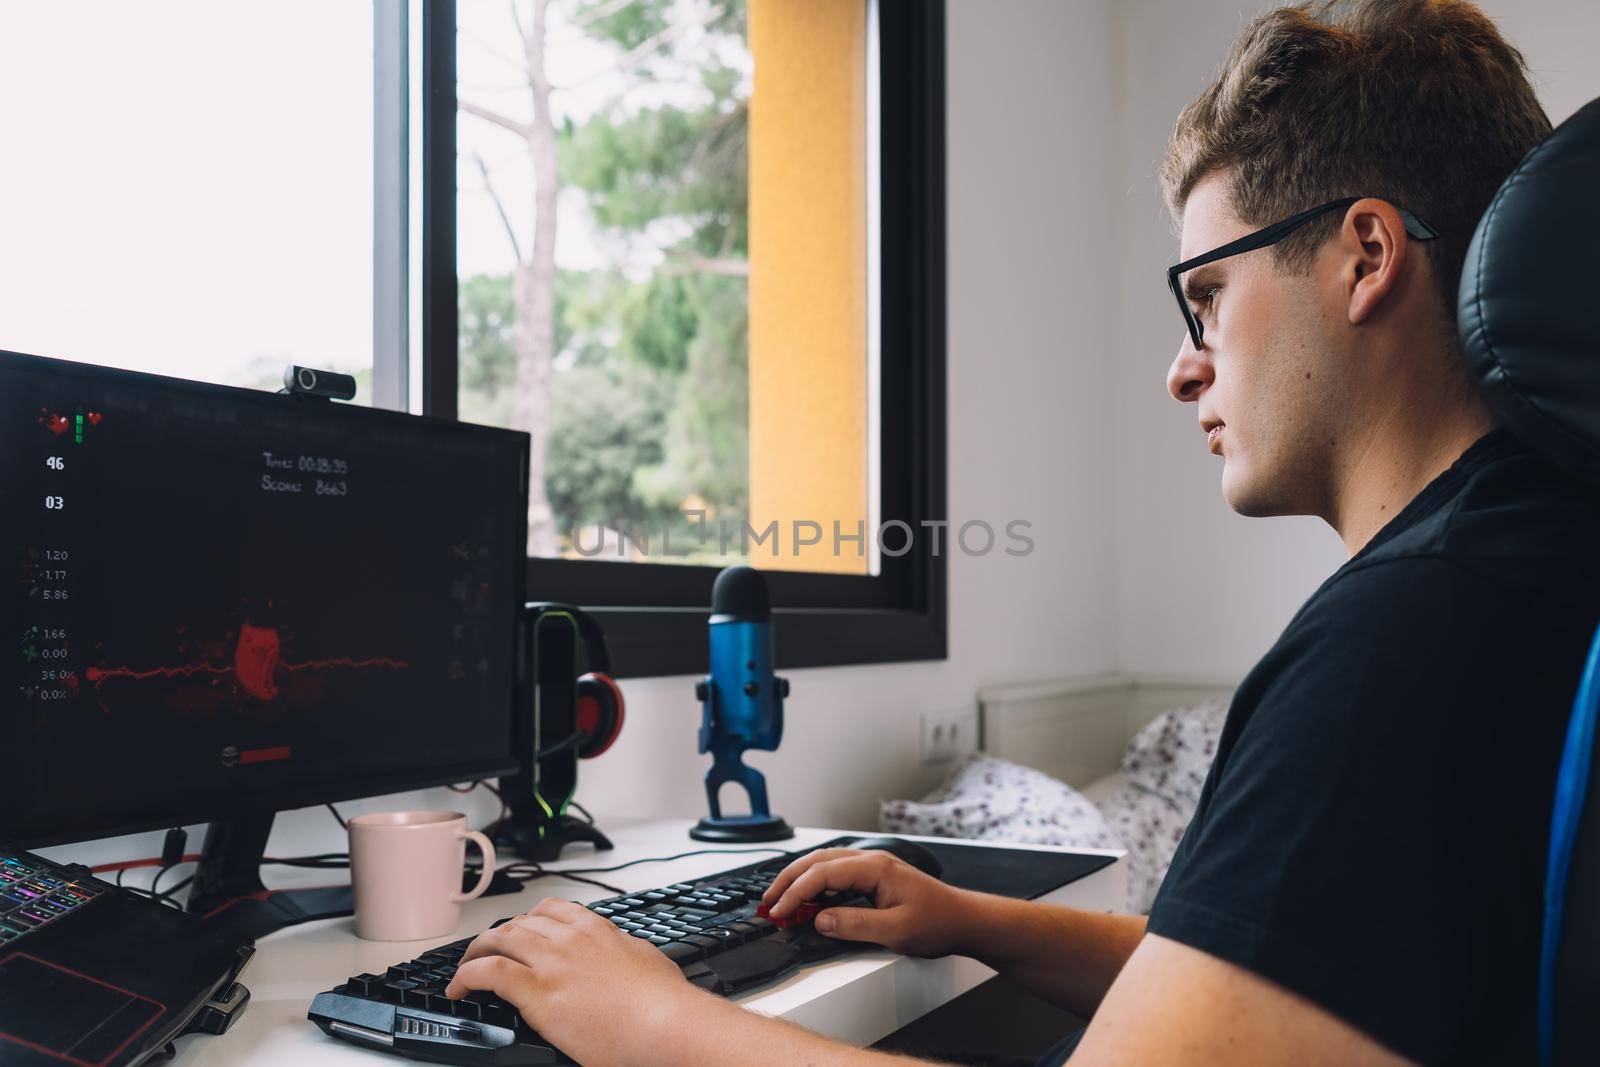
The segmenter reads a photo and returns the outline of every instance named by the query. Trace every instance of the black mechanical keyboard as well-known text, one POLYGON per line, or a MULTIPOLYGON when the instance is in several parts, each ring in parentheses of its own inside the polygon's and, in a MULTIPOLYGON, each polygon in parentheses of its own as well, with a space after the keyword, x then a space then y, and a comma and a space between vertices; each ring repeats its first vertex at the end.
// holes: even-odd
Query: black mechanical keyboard
POLYGON ((4 946, 67 915, 101 895, 102 889, 88 878, 78 879, 68 869, 33 856, 14 854, 0 850, 0 946, 4 946))
MULTIPOLYGON (((634 937, 651 942, 681 967, 687 980, 719 995, 732 995, 770 981, 803 965, 872 947, 864 944, 838 941, 813 932, 809 923, 781 927, 756 913, 762 894, 780 870, 807 849, 696 880, 586 904, 634 937)), ((472 938, 464 938, 388 968, 384 974, 364 973, 315 998, 307 1016, 328 1034, 359 1044, 433 1062, 457 1064, 514 1065, 566 1064, 572 1062, 533 1031, 511 1006, 490 992, 476 992, 454 1002, 442 994, 472 938)), ((823 898, 822 905, 871 906, 868 897, 823 898)), ((847 845, 856 838, 839 838, 817 847, 847 845)))

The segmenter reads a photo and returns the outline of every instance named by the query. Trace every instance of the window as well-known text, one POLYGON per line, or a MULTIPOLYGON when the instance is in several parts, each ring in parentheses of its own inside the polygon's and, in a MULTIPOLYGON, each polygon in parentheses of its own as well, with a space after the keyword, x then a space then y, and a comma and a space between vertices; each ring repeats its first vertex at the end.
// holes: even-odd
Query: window
POLYGON ((173 0, 158 6, 10 5, 0 17, 0 93, 30 104, 0 112, 0 137, 19 150, 0 172, 0 347, 235 385, 274 389, 289 362, 354 372, 363 402, 532 429, 542 470, 531 531, 528 596, 586 605, 600 613, 624 675, 700 670, 711 584, 721 566, 742 558, 770 572, 783 666, 942 657, 945 645, 944 565, 935 531, 944 518, 943 5, 933 0, 376 0, 370 5, 291 0, 254 7, 173 0))
POLYGON ((356 373, 360 399, 370 404, 373 342, 373 12, 369 6, 296 0, 254 7, 174 0, 160 4, 12 4, 0 16, 0 141, 11 148, 0 174, 0 348, 235 385, 276 389, 289 362, 356 373))
POLYGON ((710 582, 722 565, 741 558, 770 571, 785 666, 935 657, 944 655, 944 564, 929 532, 943 520, 943 5, 910 0, 560 0, 512 6, 489 0, 425 7, 424 382, 427 411, 528 428, 544 467, 530 494, 530 598, 577 601, 600 612, 624 673, 674 673, 703 667, 710 582))
POLYGON ((864 0, 804 3, 733 0, 592 0, 522 9, 493 0, 467 0, 457 6, 459 399, 461 417, 524 429, 533 436, 528 551, 536 556, 718 565, 750 557, 769 567, 861 573, 877 572, 876 543, 863 535, 870 517, 867 389, 876 372, 867 340, 867 9, 864 0))

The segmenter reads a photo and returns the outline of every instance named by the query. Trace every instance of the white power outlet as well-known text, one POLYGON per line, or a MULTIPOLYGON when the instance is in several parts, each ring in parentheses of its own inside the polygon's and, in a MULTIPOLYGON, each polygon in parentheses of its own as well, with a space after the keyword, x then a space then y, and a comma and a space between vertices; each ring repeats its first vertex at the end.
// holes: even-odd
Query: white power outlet
POLYGON ((921 717, 920 740, 920 760, 925 765, 939 764, 952 761, 975 751, 977 746, 977 709, 961 709, 924 712, 921 717))

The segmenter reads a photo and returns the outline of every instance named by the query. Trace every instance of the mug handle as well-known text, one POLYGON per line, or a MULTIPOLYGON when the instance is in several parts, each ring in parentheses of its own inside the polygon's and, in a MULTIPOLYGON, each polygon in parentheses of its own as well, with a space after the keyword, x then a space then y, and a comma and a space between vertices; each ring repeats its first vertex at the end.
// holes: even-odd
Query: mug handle
POLYGON ((466 893, 452 892, 449 900, 458 903, 474 900, 486 891, 493 877, 496 860, 495 848, 486 836, 478 831, 463 829, 456 832, 456 837, 469 839, 479 848, 483 861, 482 872, 477 883, 471 891, 466 893))

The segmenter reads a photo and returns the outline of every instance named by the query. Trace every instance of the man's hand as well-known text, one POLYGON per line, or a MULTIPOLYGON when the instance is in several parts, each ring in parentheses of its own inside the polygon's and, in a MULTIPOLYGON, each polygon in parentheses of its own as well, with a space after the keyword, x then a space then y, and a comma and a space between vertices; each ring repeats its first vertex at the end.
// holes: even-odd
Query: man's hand
POLYGON ((813 921, 816 931, 839 939, 877 943, 907 956, 938 957, 965 950, 966 933, 980 907, 978 894, 950 887, 886 852, 837 849, 817 850, 794 861, 779 874, 762 898, 774 918, 788 918, 800 904, 818 898, 824 891, 855 891, 872 895, 877 908, 833 907, 820 912, 813 921))
POLYGON ((478 936, 468 948, 444 994, 456 1000, 475 990, 490 990, 517 1008, 532 1027, 578 1062, 649 1061, 648 1042, 652 1019, 690 1018, 714 999, 685 981, 679 968, 650 943, 628 935, 606 919, 571 901, 547 898, 530 911, 478 936), (646 1049, 634 1049, 642 1035, 646 1038, 646 1049))

